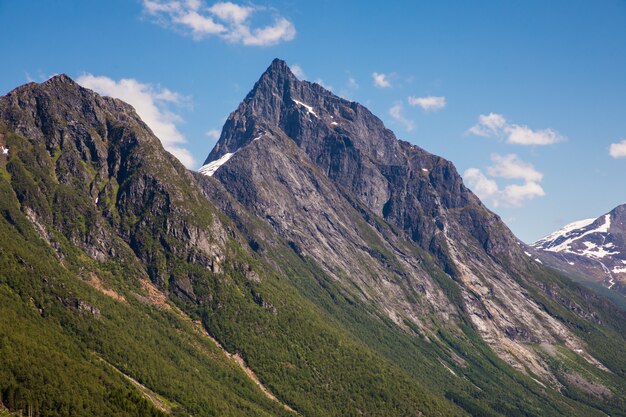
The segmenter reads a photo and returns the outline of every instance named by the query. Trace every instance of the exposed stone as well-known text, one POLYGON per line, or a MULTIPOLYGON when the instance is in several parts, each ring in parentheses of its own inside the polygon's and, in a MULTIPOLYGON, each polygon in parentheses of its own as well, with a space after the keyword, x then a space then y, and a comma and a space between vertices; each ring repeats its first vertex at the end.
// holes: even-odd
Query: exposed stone
MULTIPOLYGON (((225 124, 221 137, 205 162, 210 163, 228 154, 233 155, 212 174, 238 202, 279 233, 298 256, 315 262, 349 292, 356 287, 362 300, 375 304, 393 321, 403 328, 408 319, 428 335, 433 329, 423 317, 435 314, 437 322, 455 328, 459 316, 467 312, 481 335, 501 357, 521 370, 528 368, 554 382, 547 365, 528 344, 541 343, 581 346, 577 337, 530 298, 524 286, 534 286, 538 265, 527 258, 517 240, 498 216, 489 211, 463 183, 453 164, 418 147, 399 140, 365 107, 338 97, 316 84, 297 80, 283 61, 275 60, 225 124), (425 267, 422 257, 406 247, 407 240, 429 254, 436 264, 459 284, 463 305, 454 305, 425 267)), ((213 186, 213 179, 207 179, 205 190, 213 186)))

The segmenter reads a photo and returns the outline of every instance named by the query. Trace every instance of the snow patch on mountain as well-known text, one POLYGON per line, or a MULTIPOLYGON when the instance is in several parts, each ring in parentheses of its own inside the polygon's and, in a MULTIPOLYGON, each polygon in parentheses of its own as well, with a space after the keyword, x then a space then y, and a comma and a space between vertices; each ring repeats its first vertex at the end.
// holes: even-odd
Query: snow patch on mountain
POLYGON ((311 114, 317 118, 319 118, 319 117, 315 111, 314 112, 313 107, 302 102, 294 99, 292 99, 294 103, 306 108, 307 109, 307 113, 311 114))
POLYGON ((604 222, 595 228, 589 229, 588 227, 597 221, 596 219, 587 219, 571 223, 559 230, 539 240, 531 245, 535 248, 553 252, 562 252, 580 254, 584 256, 601 257, 618 253, 620 252, 610 252, 611 244, 604 245, 600 246, 592 242, 582 242, 582 238, 595 233, 607 234, 611 224, 611 217, 609 213, 604 216, 604 222), (576 251, 572 249, 572 244, 576 242, 581 242, 588 247, 581 251, 576 251))
POLYGON ((602 283, 609 289, 621 288, 625 285, 626 267, 626 207, 618 206, 614 210, 595 219, 587 219, 572 223, 536 242, 530 246, 542 252, 539 256, 544 262, 560 268, 564 265, 568 265, 572 270, 586 275, 592 279, 602 283), (620 285, 616 285, 619 281, 620 285))
POLYGON ((573 222, 539 240, 532 244, 533 247, 556 252, 559 252, 567 249, 569 244, 573 238, 578 237, 577 232, 593 223, 596 220, 592 218, 573 222), (564 239, 558 244, 553 246, 553 244, 562 239, 564 239))
POLYGON ((236 152, 231 153, 227 153, 218 159, 207 164, 201 167, 198 171, 200 173, 207 176, 213 176, 217 170, 229 160, 236 152))
POLYGON ((621 253, 618 251, 612 252, 608 250, 615 245, 611 243, 604 245, 598 245, 592 242, 582 242, 587 248, 578 253, 584 256, 595 258, 603 258, 610 255, 615 255, 621 253))
POLYGON ((611 225, 611 218, 610 214, 606 214, 604 217, 605 219, 605 223, 597 228, 596 230, 595 228, 595 232, 606 233, 608 233, 611 225))
POLYGON ((617 274, 622 273, 626 273, 626 267, 618 266, 617 266, 613 268, 612 272, 617 274))

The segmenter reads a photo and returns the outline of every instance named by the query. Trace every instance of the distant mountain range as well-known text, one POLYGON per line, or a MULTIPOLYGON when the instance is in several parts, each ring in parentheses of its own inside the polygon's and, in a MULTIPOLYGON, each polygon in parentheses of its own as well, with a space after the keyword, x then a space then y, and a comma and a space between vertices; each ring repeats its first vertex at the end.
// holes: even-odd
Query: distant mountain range
POLYGON ((83 88, 64 75, 21 86, 0 99, 0 410, 40 416, 210 416, 574 416, 626 415, 626 310, 541 263, 541 255, 557 248, 597 257, 613 272, 620 265, 606 263, 623 245, 623 211, 589 224, 569 243, 573 229, 545 241, 540 248, 526 247, 464 184, 453 163, 399 139, 367 108, 336 96, 319 85, 297 79, 284 61, 275 59, 225 123, 221 136, 199 172, 188 171, 168 152, 130 105, 83 88))
POLYGON ((539 251, 537 255, 541 260, 554 267, 561 270, 583 274, 611 289, 626 295, 626 203, 595 219, 590 219, 574 222, 530 245, 539 251))

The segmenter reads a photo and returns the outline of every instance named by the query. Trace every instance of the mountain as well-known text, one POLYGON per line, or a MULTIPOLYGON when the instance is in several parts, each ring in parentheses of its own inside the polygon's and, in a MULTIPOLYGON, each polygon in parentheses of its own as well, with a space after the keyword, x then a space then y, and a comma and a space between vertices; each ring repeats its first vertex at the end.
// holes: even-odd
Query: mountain
POLYGON ((626 295, 626 203, 595 219, 588 219, 572 223, 532 244, 533 248, 537 250, 540 259, 550 265, 565 270, 575 270, 610 289, 626 295))
MULTIPOLYGON (((430 340, 442 328, 460 335, 467 321, 502 360, 520 370, 528 370, 558 384, 542 352, 537 352, 536 345, 563 345, 592 364, 602 367, 583 347, 584 343, 548 308, 542 296, 569 303, 552 284, 545 281, 546 269, 525 255, 521 244, 497 216, 489 211, 464 185, 452 163, 396 138, 374 115, 361 105, 341 99, 319 85, 298 80, 283 61, 275 60, 236 110, 228 117, 220 138, 200 172, 220 181, 233 197, 257 218, 262 219, 287 241, 299 257, 317 265, 350 297, 377 307, 378 312, 398 326, 430 340), (453 285, 456 298, 446 294, 446 285, 453 285)), ((569 309, 588 319, 595 314, 570 304, 569 309)))
POLYGON ((226 122, 219 141, 198 173, 190 172, 171 156, 129 105, 84 89, 62 74, 40 84, 29 83, 0 98, 0 354, 0 402, 10 410, 44 416, 99 415, 391 416, 514 415, 623 415, 626 404, 626 313, 603 297, 576 284, 523 254, 525 249, 502 222, 466 188, 452 163, 400 140, 363 106, 341 99, 316 84, 298 80, 283 61, 275 60, 226 122))
POLYGON ((96 95, 61 74, 41 84, 29 83, 0 98, 0 140, 9 153, 0 157, 0 403, 22 415, 51 416, 242 415, 293 415, 278 402, 268 398, 242 366, 207 335, 196 312, 184 311, 165 296, 170 285, 178 293, 185 276, 192 273, 183 262, 192 258, 199 278, 211 276, 221 255, 218 242, 225 243, 227 234, 209 204, 199 193, 192 177, 176 159, 164 151, 158 140, 127 103, 96 95))

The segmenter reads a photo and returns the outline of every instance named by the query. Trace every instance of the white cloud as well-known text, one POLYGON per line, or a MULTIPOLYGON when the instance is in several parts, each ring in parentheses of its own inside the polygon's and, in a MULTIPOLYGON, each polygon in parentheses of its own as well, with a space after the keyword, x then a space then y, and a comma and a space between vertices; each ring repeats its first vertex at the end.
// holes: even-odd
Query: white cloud
POLYGON ((507 141, 512 144, 527 145, 548 145, 564 141, 566 139, 556 131, 552 129, 545 129, 534 131, 526 126, 512 125, 507 127, 506 133, 509 135, 507 141))
POLYGON ((445 97, 439 96, 435 96, 419 97, 409 96, 408 101, 409 105, 413 106, 417 106, 421 107, 424 111, 435 111, 443 109, 446 105, 446 101, 445 97))
POLYGON ((507 123, 505 118, 501 115, 493 113, 486 115, 479 115, 479 123, 468 130, 468 133, 473 134, 477 136, 481 136, 485 137, 494 136, 498 135, 499 133, 507 123))
POLYGON ((533 130, 525 125, 519 125, 508 122, 504 116, 496 113, 491 113, 487 115, 480 115, 478 123, 470 128, 466 133, 486 137, 505 137, 508 143, 522 145, 548 145, 564 141, 567 139, 556 131, 552 129, 533 130))
POLYGON ((212 139, 216 140, 220 138, 221 133, 219 130, 215 129, 212 129, 206 132, 206 136, 210 137, 212 139))
MULTIPOLYGON (((209 8, 209 11, 222 20, 231 22, 235 24, 241 24, 249 18, 254 11, 254 8, 249 6, 240 6, 230 2, 221 2, 215 4, 209 8)), ((197 0, 195 8, 199 8, 202 2, 198 1, 197 0)))
POLYGON ((487 168, 488 177, 480 169, 470 168, 465 171, 463 176, 467 185, 480 198, 496 207, 522 207, 525 201, 545 196, 546 194, 540 183, 543 178, 543 174, 535 169, 532 164, 524 162, 516 154, 501 155, 493 154, 491 158, 495 164, 487 168), (509 180, 523 180, 523 184, 508 184, 501 189, 494 178, 501 178, 509 180))
POLYGON ((203 16, 194 11, 190 11, 186 13, 172 17, 173 22, 189 27, 192 31, 194 38, 200 39, 208 35, 223 34, 227 31, 226 27, 216 22, 210 17, 203 16))
POLYGON ((194 39, 199 40, 211 36, 215 36, 233 43, 238 43, 249 46, 267 46, 294 39, 297 32, 292 22, 281 16, 274 16, 272 24, 260 27, 252 27, 251 19, 260 12, 266 12, 270 9, 252 5, 243 6, 230 2, 218 2, 209 7, 201 0, 143 0, 144 12, 156 19, 158 23, 167 26, 171 26, 191 35, 194 39))
POLYGON ((171 105, 179 106, 185 102, 186 98, 177 93, 170 90, 149 84, 145 84, 133 79, 123 79, 116 81, 105 76, 95 76, 91 74, 83 74, 76 81, 81 85, 104 95, 120 99, 132 105, 141 118, 161 141, 165 149, 174 155, 186 166, 190 169, 194 164, 194 159, 191 153, 182 146, 187 142, 184 136, 178 129, 176 125, 182 122, 182 118, 170 110, 171 105))
POLYGON ((325 84, 323 80, 321 78, 317 78, 314 82, 317 84, 318 84, 327 90, 331 91, 331 93, 334 89, 333 86, 325 84))
POLYGON ((291 66, 290 67, 290 68, 292 72, 298 79, 302 79, 306 78, 306 77, 305 73, 300 65, 296 64, 291 66))
POLYGON ((352 90, 356 90, 359 89, 359 85, 355 78, 354 78, 350 76, 348 79, 347 84, 347 88, 352 90))
POLYGON ((626 139, 622 139, 620 143, 614 143, 610 145, 609 152, 610 156, 617 159, 618 158, 625 158, 626 156, 626 139))
POLYGON ((390 81, 388 80, 388 76, 386 75, 387 74, 374 72, 372 75, 373 81, 374 81, 374 85, 379 88, 389 88, 392 86, 390 81))
POLYGON ((508 179, 522 179, 528 182, 540 182, 543 178, 543 174, 535 169, 532 164, 524 162, 515 154, 509 154, 505 155, 493 154, 491 158, 495 165, 488 167, 488 172, 490 176, 508 179))
POLYGON ((402 104, 398 103, 393 106, 389 109, 389 113, 392 118, 396 121, 403 125, 406 131, 412 131, 415 126, 413 121, 408 119, 404 117, 403 112, 403 108, 402 104))
POLYGON ((465 171, 463 176, 466 183, 481 200, 485 200, 497 194, 499 190, 496 181, 485 176, 480 169, 474 168, 470 168, 465 171))
POLYGON ((500 204, 511 207, 521 207, 526 200, 530 200, 538 197, 542 197, 546 195, 542 187, 538 183, 530 181, 532 182, 527 182, 521 185, 515 184, 507 185, 504 189, 500 198, 500 204))

